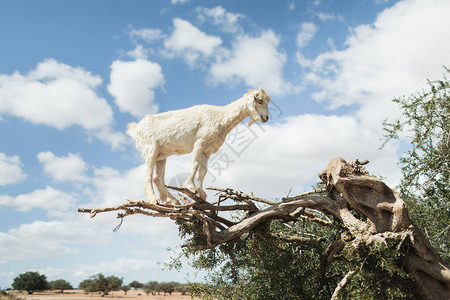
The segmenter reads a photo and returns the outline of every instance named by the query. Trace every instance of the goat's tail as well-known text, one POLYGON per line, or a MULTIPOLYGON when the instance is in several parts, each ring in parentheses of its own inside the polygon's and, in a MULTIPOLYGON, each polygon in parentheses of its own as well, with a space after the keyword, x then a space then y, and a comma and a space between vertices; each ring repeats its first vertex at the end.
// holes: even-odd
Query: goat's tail
POLYGON ((134 122, 129 122, 131 123, 128 123, 126 132, 129 136, 134 137, 135 135, 135 131, 138 124, 134 122))

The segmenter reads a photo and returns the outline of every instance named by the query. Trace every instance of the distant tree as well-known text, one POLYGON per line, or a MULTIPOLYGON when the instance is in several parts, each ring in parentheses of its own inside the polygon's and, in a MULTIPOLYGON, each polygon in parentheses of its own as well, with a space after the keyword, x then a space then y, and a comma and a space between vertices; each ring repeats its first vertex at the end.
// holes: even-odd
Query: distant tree
POLYGON ((160 291, 164 292, 164 296, 165 295, 168 293, 170 296, 175 289, 175 285, 176 287, 177 283, 171 282, 163 282, 165 283, 160 283, 158 287, 160 291))
POLYGON ((450 236, 449 232, 450 208, 450 79, 450 69, 445 68, 446 74, 442 80, 428 81, 429 89, 411 96, 394 99, 402 111, 402 117, 391 122, 384 121, 385 143, 401 136, 406 136, 411 144, 411 149, 400 158, 400 163, 403 175, 399 188, 403 198, 409 206, 410 212, 415 221, 425 232, 431 243, 443 257, 446 262, 450 263, 450 236))
POLYGON ((92 276, 87 280, 80 283, 80 288, 88 292, 103 292, 103 295, 108 295, 110 291, 116 291, 120 289, 124 280, 114 276, 105 277, 102 273, 92 276))
POLYGON ((135 280, 133 281, 130 283, 129 282, 129 286, 135 289, 136 291, 139 288, 141 288, 145 285, 135 280))
POLYGON ((154 292, 158 292, 159 294, 159 283, 156 281, 149 281, 144 287, 144 293, 146 290, 154 294, 156 293, 154 292))
POLYGON ((143 290, 146 295, 149 296, 150 294, 151 292, 152 294, 152 288, 151 290, 148 286, 144 286, 143 290))
POLYGON ((182 294, 183 295, 184 295, 188 294, 191 290, 190 284, 179 284, 175 286, 175 291, 176 291, 182 294))
POLYGON ((91 279, 87 279, 80 282, 79 287, 79 289, 81 289, 87 292, 89 292, 89 287, 91 286, 92 282, 92 280, 91 279))
POLYGON ((31 294, 36 291, 40 291, 48 289, 49 287, 46 276, 42 275, 37 272, 28 272, 20 274, 14 280, 12 286, 15 290, 23 291, 24 290, 31 294))
POLYGON ((127 295, 127 292, 131 289, 129 285, 125 285, 121 287, 121 290, 125 292, 125 295, 127 295))
POLYGON ((49 284, 51 290, 61 290, 61 294, 62 292, 63 294, 64 290, 72 290, 73 288, 70 283, 63 279, 59 279, 57 280, 51 281, 49 284))

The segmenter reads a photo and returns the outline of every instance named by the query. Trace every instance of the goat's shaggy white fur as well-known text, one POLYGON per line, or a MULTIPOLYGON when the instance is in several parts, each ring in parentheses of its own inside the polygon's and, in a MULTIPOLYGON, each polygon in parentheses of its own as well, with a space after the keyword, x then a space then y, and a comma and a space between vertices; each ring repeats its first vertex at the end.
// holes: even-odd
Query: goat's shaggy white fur
POLYGON ((193 160, 190 175, 184 185, 204 199, 206 195, 202 187, 204 178, 207 172, 207 165, 210 155, 217 152, 224 142, 227 134, 245 118, 250 117, 249 126, 256 121, 267 122, 269 118, 268 109, 270 98, 264 89, 260 88, 259 90, 250 90, 239 99, 225 106, 199 105, 184 109, 166 112, 154 115, 147 115, 138 123, 132 123, 128 124, 127 134, 131 136, 146 162, 147 166, 145 177, 145 192, 147 201, 154 204, 158 202, 153 187, 153 172, 156 166, 156 174, 154 181, 159 192, 161 201, 179 205, 178 200, 168 192, 164 182, 166 160, 167 156, 184 154, 193 152, 193 160), (198 183, 194 183, 196 173, 198 173, 198 183))

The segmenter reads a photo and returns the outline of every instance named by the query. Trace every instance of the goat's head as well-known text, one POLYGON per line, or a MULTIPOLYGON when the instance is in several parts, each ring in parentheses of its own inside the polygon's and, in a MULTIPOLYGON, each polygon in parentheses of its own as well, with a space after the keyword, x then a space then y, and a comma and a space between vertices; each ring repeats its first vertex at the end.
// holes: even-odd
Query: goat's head
POLYGON ((249 90, 248 94, 248 100, 247 104, 250 111, 250 120, 247 126, 251 126, 254 122, 258 121, 263 122, 268 122, 269 118, 268 106, 270 101, 270 98, 265 90, 261 88, 258 90, 249 90))

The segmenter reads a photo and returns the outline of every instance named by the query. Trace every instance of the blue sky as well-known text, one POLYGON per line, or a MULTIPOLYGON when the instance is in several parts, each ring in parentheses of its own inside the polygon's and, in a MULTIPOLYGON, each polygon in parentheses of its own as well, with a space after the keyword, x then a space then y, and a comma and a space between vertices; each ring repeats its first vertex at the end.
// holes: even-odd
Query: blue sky
MULTIPOLYGON (((419 91, 426 86, 426 79, 440 79, 449 60, 450 2, 444 0, 284 1, 99 1, 4 1, 0 3, 0 253, 0 287, 9 287, 14 277, 28 270, 43 272, 51 280, 63 278, 76 285, 91 275, 101 273, 123 277, 126 282, 202 280, 188 268, 179 273, 162 271, 157 262, 167 261, 171 253, 166 250, 181 244, 176 227, 168 220, 136 216, 126 219, 118 233, 111 232, 118 223, 114 214, 100 215, 93 219, 75 212, 78 207, 99 207, 119 204, 128 199, 143 199, 143 161, 124 131, 128 122, 137 121, 145 115, 201 104, 224 105, 239 98, 250 88, 264 87, 271 96, 271 119, 266 125, 240 125, 233 131, 219 153, 210 162, 206 186, 231 187, 272 199, 307 190, 332 157, 370 159, 369 171, 385 177, 388 184, 395 187, 401 176, 397 163, 399 155, 407 148, 407 138, 380 149, 383 119, 399 117, 399 113, 391 99, 419 91)), ((169 158, 165 182, 176 182, 189 171, 190 159, 190 155, 169 158)))

